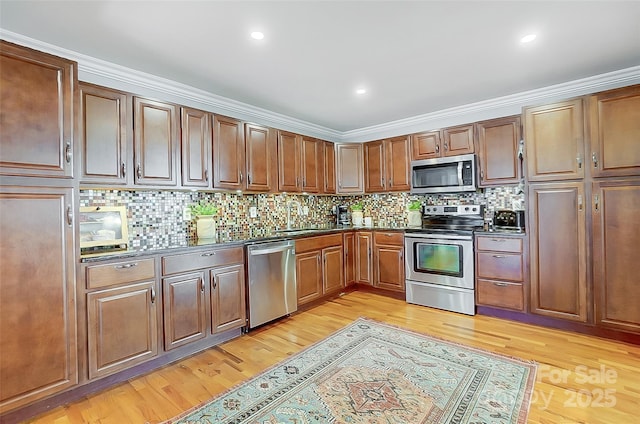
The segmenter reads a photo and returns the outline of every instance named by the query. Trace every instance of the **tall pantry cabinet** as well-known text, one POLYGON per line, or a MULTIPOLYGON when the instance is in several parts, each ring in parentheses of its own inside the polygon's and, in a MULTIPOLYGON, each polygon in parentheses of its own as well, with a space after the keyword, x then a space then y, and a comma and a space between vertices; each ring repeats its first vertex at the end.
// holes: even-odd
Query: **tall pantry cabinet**
POLYGON ((69 388, 78 382, 75 281, 75 258, 76 244, 73 226, 77 190, 74 179, 74 130, 77 99, 76 63, 61 58, 0 41, 0 137, 2 145, 0 151, 0 231, 2 235, 0 249, 0 376, 0 414, 69 388))
POLYGON ((640 265, 633 252, 640 241, 640 221, 636 218, 640 205, 640 86, 631 86, 549 105, 524 108, 524 125, 528 187, 531 271, 531 311, 536 314, 593 324, 600 328, 640 332, 640 315, 636 306, 640 300, 640 286, 634 282, 640 272, 640 265))

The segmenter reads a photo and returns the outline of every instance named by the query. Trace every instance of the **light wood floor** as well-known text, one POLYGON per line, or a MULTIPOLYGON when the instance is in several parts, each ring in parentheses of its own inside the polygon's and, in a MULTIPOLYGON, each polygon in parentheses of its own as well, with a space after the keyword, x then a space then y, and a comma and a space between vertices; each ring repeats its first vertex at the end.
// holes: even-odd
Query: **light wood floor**
POLYGON ((640 412, 640 347, 623 343, 481 316, 471 317, 408 304, 404 302, 365 292, 354 292, 238 338, 142 377, 66 406, 58 408, 32 422, 39 423, 115 423, 154 423, 169 419, 256 374, 344 326, 360 316, 367 317, 464 344, 538 362, 538 371, 529 418, 530 423, 560 424, 569 423, 612 424, 638 423, 640 412))

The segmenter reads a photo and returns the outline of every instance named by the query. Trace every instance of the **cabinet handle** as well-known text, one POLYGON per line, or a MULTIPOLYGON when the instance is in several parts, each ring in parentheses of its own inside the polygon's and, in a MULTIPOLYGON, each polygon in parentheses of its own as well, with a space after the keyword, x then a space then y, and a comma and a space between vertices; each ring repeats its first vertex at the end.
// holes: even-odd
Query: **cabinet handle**
POLYGON ((492 238, 491 241, 494 242, 504 242, 507 240, 505 239, 498 239, 492 238))
POLYGON ((151 289, 151 303, 154 304, 155 304, 156 296, 155 288, 153 286, 151 289))
POLYGON ((138 266, 138 263, 127 263, 129 264, 119 265, 115 265, 114 268, 117 269, 126 269, 138 266))
POLYGON ((599 209, 599 197, 596 193, 596 195, 594 195, 594 201, 595 211, 598 211, 599 209))
POLYGON ((71 142, 69 141, 66 142, 65 151, 65 158, 67 163, 71 163, 72 159, 72 155, 71 142))
POLYGON ((200 279, 201 287, 201 292, 204 293, 205 289, 205 284, 203 279, 200 279))
POLYGON ((250 184, 251 184, 251 175, 248 171, 247 176, 247 183, 250 184))
POLYGON ((71 205, 68 205, 67 208, 66 212, 67 224, 70 226, 74 225, 73 224, 73 210, 71 205))
POLYGON ((493 285, 500 287, 507 287, 508 285, 509 284, 505 283, 494 282, 493 285))
POLYGON ((295 185, 297 188, 299 185, 299 178, 300 177, 296 176, 296 180, 295 185))
POLYGON ((218 276, 215 276, 212 284, 213 285, 213 289, 216 289, 218 284, 218 276))
POLYGON ((592 155, 592 159, 594 166, 594 168, 597 168, 598 166, 598 160, 596 152, 593 152, 592 155))
POLYGON ((136 170, 137 178, 140 179, 142 178, 142 169, 140 164, 138 163, 136 167, 136 170))
POLYGON ((393 181, 392 176, 389 180, 389 186, 390 188, 393 187, 393 181))
POLYGON ((445 151, 448 151, 448 143, 446 142, 445 141, 444 146, 445 151))
POLYGON ((213 256, 217 253, 215 252, 205 252, 207 253, 202 253, 201 256, 204 257, 208 257, 213 256))
POLYGON ((243 174, 241 171, 239 176, 240 178, 240 183, 244 182, 243 181, 243 174))
POLYGON ((582 167, 582 159, 579 155, 577 158, 576 156, 577 166, 578 164, 578 169, 581 169, 582 167))
POLYGON ((342 188, 342 184, 340 179, 338 182, 338 185, 341 190, 342 188))
POLYGON ((578 210, 581 211, 583 210, 583 200, 582 195, 578 195, 578 210))
POLYGON ((438 153, 439 153, 440 148, 439 144, 436 144, 435 147, 435 152, 438 153))
POLYGON ((121 165, 121 175, 122 177, 126 177, 126 166, 125 162, 122 162, 121 165))
POLYGON ((206 182, 210 181, 209 180, 209 176, 208 169, 205 169, 204 172, 204 177, 206 182))
POLYGON ((385 183, 384 177, 381 177, 381 186, 384 187, 384 181, 385 183))
POLYGON ((504 258, 507 256, 503 255, 491 255, 495 258, 504 258))

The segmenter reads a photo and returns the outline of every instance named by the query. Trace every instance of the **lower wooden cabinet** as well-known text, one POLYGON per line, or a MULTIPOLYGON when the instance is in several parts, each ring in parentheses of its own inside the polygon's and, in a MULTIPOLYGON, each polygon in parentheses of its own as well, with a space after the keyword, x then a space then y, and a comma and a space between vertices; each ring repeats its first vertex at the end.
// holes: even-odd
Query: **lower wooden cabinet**
POLYGON ((245 283, 244 276, 244 264, 238 264, 230 266, 221 267, 210 270, 211 327, 211 331, 213 334, 236 328, 240 328, 246 325, 245 283))
POLYGON ((372 285, 373 283, 373 268, 371 259, 372 255, 373 237, 373 233, 370 231, 357 231, 355 236, 356 248, 356 278, 357 282, 372 285))
POLYGON ((322 269, 320 264, 322 255, 320 250, 309 251, 311 252, 296 253, 296 283, 297 289, 298 305, 310 302, 322 296, 322 269))
POLYGON ((338 292, 345 287, 344 268, 343 234, 331 234, 322 236, 310 237, 296 240, 296 278, 298 305, 308 303, 323 296, 338 292))
POLYGON ((341 290, 345 285, 344 278, 343 245, 338 246, 329 247, 322 250, 322 262, 323 290, 323 294, 333 293, 341 290))
POLYGON ((356 260, 355 237, 354 233, 350 231, 343 235, 344 263, 345 286, 349 286, 356 283, 356 270, 355 266, 356 260))
POLYGON ((386 232, 376 231, 374 234, 373 264, 374 268, 374 287, 391 290, 404 292, 405 288, 404 259, 404 235, 400 232, 386 232))
POLYGON ((203 271, 196 272, 162 279, 163 296, 164 348, 169 350, 205 337, 207 329, 207 315, 205 285, 205 276, 203 271))

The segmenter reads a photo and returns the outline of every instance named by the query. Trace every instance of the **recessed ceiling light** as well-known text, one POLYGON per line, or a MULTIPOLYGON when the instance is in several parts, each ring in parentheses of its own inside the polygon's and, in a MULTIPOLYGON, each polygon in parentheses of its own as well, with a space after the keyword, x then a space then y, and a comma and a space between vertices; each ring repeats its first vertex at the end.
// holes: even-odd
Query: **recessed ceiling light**
POLYGON ((255 31, 251 33, 251 37, 254 39, 258 40, 262 40, 264 38, 264 34, 263 33, 258 31, 255 31))
POLYGON ((520 39, 521 43, 527 43, 531 42, 537 38, 536 34, 528 34, 520 39))
POLYGON ((359 88, 357 89, 356 90, 356 94, 361 95, 365 94, 368 91, 364 88, 359 88))

